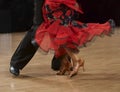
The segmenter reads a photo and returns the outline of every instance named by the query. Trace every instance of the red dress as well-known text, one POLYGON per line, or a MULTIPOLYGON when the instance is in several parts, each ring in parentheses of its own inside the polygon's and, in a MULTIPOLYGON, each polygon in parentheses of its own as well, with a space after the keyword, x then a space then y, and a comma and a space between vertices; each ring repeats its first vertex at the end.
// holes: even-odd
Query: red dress
POLYGON ((77 49, 77 48, 82 46, 86 44, 88 42, 92 40, 94 36, 98 36, 102 34, 106 34, 107 35, 109 34, 111 30, 111 26, 109 22, 103 23, 105 24, 93 23, 83 23, 75 19, 75 15, 78 14, 83 13, 80 7, 77 3, 76 0, 45 0, 45 2, 43 6, 43 13, 44 21, 38 28, 36 32, 35 39, 35 40, 42 50, 46 52, 49 52, 49 50, 54 50, 56 55, 57 56, 58 56, 65 53, 64 47, 65 48, 69 48, 73 50, 77 49))

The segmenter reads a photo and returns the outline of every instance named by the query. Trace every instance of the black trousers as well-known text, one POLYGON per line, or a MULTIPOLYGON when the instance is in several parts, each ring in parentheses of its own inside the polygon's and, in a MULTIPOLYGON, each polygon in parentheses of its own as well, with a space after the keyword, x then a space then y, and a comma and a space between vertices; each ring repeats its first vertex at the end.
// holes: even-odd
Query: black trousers
MULTIPOLYGON (((16 67, 14 68, 23 69, 32 58, 36 52, 38 48, 38 46, 37 45, 33 45, 31 42, 33 37, 32 37, 34 33, 35 32, 31 29, 32 30, 28 31, 23 39, 20 43, 13 55, 11 59, 10 65, 16 67)), ((61 62, 60 62, 62 58, 57 58, 54 56, 51 63, 51 68, 54 70, 59 70, 61 62)))
MULTIPOLYGON (((29 61, 30 63, 30 61, 35 54, 38 48, 39 48, 38 45, 33 44, 32 41, 34 38, 35 33, 37 28, 42 22, 43 21, 42 14, 42 7, 44 0, 34 0, 34 14, 33 23, 33 27, 28 31, 23 39, 18 46, 11 59, 10 65, 16 67, 14 68, 22 69, 26 66, 29 61)), ((57 58, 54 56, 51 63, 51 68, 54 70, 59 70, 60 66, 61 62, 60 64, 62 58, 61 57, 57 58)))

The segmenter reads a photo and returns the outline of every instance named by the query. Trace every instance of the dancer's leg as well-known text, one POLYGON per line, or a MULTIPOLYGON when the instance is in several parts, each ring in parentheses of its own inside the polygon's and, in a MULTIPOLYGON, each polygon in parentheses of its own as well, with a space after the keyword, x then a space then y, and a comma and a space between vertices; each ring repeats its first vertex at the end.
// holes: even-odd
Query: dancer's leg
POLYGON ((84 61, 81 59, 77 57, 77 54, 68 49, 65 49, 67 53, 71 58, 73 62, 73 70, 70 74, 69 77, 71 77, 77 74, 80 67, 80 66, 84 66, 84 61))

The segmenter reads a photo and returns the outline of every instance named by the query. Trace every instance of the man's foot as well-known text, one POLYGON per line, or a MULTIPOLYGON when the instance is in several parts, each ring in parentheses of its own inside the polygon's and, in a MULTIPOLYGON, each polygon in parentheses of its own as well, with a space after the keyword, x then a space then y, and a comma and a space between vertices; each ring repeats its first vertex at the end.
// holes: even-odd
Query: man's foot
POLYGON ((11 73, 15 76, 19 76, 20 72, 19 69, 16 68, 12 66, 11 65, 9 71, 10 69, 10 73, 11 73))

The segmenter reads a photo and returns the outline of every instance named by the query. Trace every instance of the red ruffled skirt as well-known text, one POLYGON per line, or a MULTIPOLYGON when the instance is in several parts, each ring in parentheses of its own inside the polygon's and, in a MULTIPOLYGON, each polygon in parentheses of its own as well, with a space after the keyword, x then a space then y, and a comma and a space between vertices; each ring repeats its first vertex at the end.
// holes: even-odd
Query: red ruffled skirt
MULTIPOLYGON (((100 36, 102 34, 108 35, 110 33, 111 29, 111 27, 110 22, 107 22, 103 24, 95 23, 87 23, 86 26, 80 27, 73 26, 72 24, 64 25, 60 25, 60 21, 58 20, 55 21, 51 23, 49 22, 47 23, 45 22, 41 24, 38 28, 36 32, 35 39, 35 40, 40 47, 43 51, 48 52, 51 50, 54 50, 56 55, 58 56, 65 53, 64 47, 65 48, 75 49, 84 45, 88 42, 92 40, 95 36, 100 36)), ((85 24, 78 21, 75 21, 76 23, 80 25, 84 25, 85 24)))

